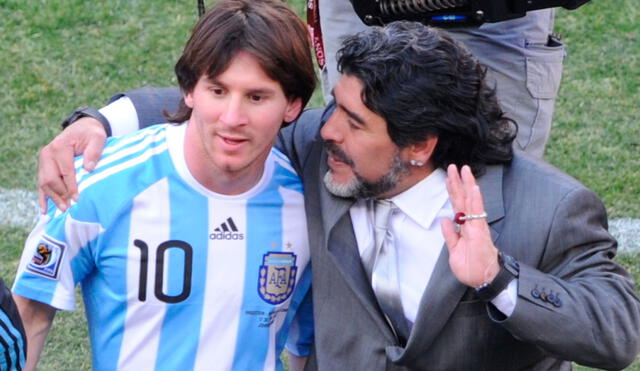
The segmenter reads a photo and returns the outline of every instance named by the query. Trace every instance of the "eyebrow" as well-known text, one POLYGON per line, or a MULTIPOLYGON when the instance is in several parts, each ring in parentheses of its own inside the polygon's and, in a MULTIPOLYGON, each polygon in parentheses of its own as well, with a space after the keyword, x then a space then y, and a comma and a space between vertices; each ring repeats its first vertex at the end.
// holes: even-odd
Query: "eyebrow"
POLYGON ((341 109, 351 118, 360 124, 363 125, 365 124, 365 120, 357 114, 354 112, 345 107, 344 105, 337 103, 334 92, 332 88, 331 93, 331 94, 336 102, 336 105, 341 109))
MULTIPOLYGON (((258 87, 260 88, 252 89, 246 92, 249 94, 266 95, 271 95, 275 94, 275 92, 272 88, 268 87, 258 87)), ((216 85, 226 89, 230 88, 227 85, 220 81, 216 78, 211 78, 207 77, 207 83, 211 85, 216 85)))
POLYGON ((344 106, 340 104, 337 105, 347 114, 347 115, 360 124, 363 125, 365 124, 365 120, 358 115, 354 112, 348 109, 344 106))

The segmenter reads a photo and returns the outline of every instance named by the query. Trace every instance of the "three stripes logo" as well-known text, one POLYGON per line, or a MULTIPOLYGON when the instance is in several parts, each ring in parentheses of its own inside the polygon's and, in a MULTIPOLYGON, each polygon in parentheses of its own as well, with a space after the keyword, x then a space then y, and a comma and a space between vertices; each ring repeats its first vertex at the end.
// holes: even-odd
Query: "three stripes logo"
POLYGON ((244 234, 240 233, 236 225, 231 217, 230 217, 218 227, 213 230, 215 231, 208 236, 212 240, 244 240, 244 234))

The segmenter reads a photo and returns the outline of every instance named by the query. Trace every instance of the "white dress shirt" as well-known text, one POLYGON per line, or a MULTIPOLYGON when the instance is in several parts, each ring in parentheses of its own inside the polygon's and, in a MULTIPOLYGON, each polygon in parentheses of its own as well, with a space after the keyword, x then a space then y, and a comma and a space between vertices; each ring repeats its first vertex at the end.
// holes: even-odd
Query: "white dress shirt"
POLYGON ((139 127, 138 117, 134 106, 130 99, 126 96, 123 96, 106 106, 99 109, 99 112, 109 121, 112 132, 112 136, 116 137, 136 131, 139 127))
MULTIPOLYGON (((437 169, 424 179, 406 191, 390 199, 397 207, 390 217, 389 228, 394 237, 398 260, 398 267, 401 299, 405 316, 411 323, 415 322, 421 298, 431 277, 437 261, 445 242, 441 229, 441 219, 446 218, 453 218, 454 213, 446 188, 446 171, 437 169)), ((349 209, 359 250, 361 257, 365 250, 374 244, 373 217, 373 200, 359 200, 349 209)), ((508 317, 514 310, 517 296, 517 280, 513 280, 505 290, 491 302, 508 317)))

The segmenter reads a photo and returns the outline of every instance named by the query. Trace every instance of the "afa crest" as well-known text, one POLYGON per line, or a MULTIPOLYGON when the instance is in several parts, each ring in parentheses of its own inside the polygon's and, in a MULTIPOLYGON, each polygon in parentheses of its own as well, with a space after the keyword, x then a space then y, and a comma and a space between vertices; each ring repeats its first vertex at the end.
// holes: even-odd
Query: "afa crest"
POLYGON ((258 292, 261 298, 268 303, 273 304, 279 304, 285 301, 291 294, 295 285, 297 270, 296 261, 296 257, 293 253, 287 252, 269 252, 263 255, 263 261, 259 271, 258 292))
POLYGON ((44 236, 37 246, 34 255, 31 260, 27 265, 26 269, 31 272, 48 278, 57 279, 60 266, 65 249, 65 245, 59 242, 54 241, 46 236, 44 236))

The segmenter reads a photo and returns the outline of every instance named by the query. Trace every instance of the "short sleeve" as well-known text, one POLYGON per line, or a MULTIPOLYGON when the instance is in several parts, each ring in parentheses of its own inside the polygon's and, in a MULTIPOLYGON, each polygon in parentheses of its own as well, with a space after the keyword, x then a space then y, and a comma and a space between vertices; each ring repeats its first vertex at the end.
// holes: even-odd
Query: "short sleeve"
MULTIPOLYGON (((75 220, 68 211, 64 213, 53 213, 40 216, 38 223, 27 238, 13 288, 13 292, 21 296, 47 304, 57 309, 68 310, 75 310, 75 285, 94 269, 94 265, 87 246, 101 231, 100 226, 95 223, 84 222, 75 220)), ((71 207, 78 208, 79 203, 71 207)))

